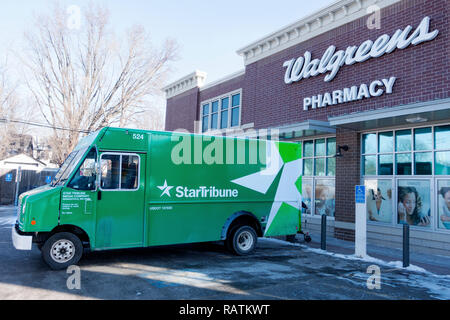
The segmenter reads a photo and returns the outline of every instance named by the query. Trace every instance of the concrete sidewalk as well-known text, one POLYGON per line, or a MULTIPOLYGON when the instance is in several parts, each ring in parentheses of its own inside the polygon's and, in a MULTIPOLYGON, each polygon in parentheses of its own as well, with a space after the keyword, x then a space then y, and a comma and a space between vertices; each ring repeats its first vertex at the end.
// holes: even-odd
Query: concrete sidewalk
MULTIPOLYGON (((424 269, 432 273, 439 275, 450 275, 450 256, 444 256, 410 252, 410 264, 424 269)), ((402 262, 403 256, 402 249, 391 248, 368 244, 367 247, 367 252, 368 256, 382 260, 386 262, 398 261, 402 262)), ((349 255, 353 255, 355 252, 354 242, 346 241, 327 236, 327 251, 334 253, 349 255)), ((303 235, 298 234, 296 238, 301 243, 315 249, 320 249, 321 245, 320 240, 320 234, 311 235, 312 241, 308 243, 305 242, 303 235)))

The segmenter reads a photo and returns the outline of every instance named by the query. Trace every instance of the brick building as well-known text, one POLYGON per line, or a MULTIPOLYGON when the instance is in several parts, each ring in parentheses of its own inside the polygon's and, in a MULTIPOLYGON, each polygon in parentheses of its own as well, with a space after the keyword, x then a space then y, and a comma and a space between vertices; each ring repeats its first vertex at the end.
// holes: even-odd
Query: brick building
POLYGON ((366 185, 368 242, 397 247, 401 245, 402 223, 411 225, 411 250, 450 255, 450 142, 449 3, 445 0, 344 0, 335 2, 326 8, 252 43, 237 52, 243 57, 245 69, 205 86, 206 73, 197 71, 167 86, 166 130, 186 129, 192 132, 211 134, 236 133, 249 130, 253 133, 265 129, 278 134, 278 139, 303 142, 303 200, 309 207, 303 216, 304 227, 313 232, 319 231, 320 215, 327 214, 332 234, 341 239, 354 240, 355 218, 354 187, 358 185, 366 185))

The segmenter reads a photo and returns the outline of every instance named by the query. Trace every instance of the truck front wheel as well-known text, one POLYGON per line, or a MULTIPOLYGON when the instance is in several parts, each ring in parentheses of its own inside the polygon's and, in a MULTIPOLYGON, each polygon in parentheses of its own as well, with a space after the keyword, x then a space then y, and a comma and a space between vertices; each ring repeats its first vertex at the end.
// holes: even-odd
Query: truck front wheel
POLYGON ((46 240, 42 247, 41 252, 43 259, 53 270, 58 270, 65 269, 70 266, 78 263, 82 256, 83 252, 83 246, 81 240, 75 235, 71 233, 67 232, 61 232, 55 234, 46 240))
POLYGON ((241 256, 246 255, 252 253, 256 246, 257 240, 257 236, 256 232, 252 227, 244 225, 236 228, 230 233, 230 237, 227 239, 228 243, 227 247, 234 253, 241 256))

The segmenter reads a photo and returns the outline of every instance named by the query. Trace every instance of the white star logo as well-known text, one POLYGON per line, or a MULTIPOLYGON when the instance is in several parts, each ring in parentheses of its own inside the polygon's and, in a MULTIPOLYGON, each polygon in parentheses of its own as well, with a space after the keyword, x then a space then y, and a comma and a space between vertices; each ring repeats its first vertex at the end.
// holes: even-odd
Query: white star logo
POLYGON ((161 197, 165 194, 170 197, 171 197, 170 192, 170 190, 174 187, 172 186, 168 186, 167 181, 166 179, 163 186, 157 186, 162 192, 163 190, 163 192, 160 197, 161 197))

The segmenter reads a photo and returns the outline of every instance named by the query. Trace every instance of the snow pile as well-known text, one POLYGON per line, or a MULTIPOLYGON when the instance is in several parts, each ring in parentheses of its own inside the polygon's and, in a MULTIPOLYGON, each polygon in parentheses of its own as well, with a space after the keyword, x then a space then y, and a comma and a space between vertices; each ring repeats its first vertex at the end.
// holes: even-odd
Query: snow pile
POLYGON ((330 256, 337 258, 365 262, 383 266, 396 268, 396 269, 409 271, 415 273, 408 274, 403 277, 398 277, 398 275, 391 275, 393 282, 400 282, 408 286, 427 289, 434 298, 446 300, 450 300, 450 275, 437 275, 413 264, 404 269, 402 261, 392 261, 388 262, 380 259, 369 256, 362 257, 358 257, 355 255, 348 255, 331 252, 309 247, 299 243, 292 243, 282 240, 270 238, 264 238, 263 241, 273 242, 280 244, 301 247, 307 251, 330 256))

